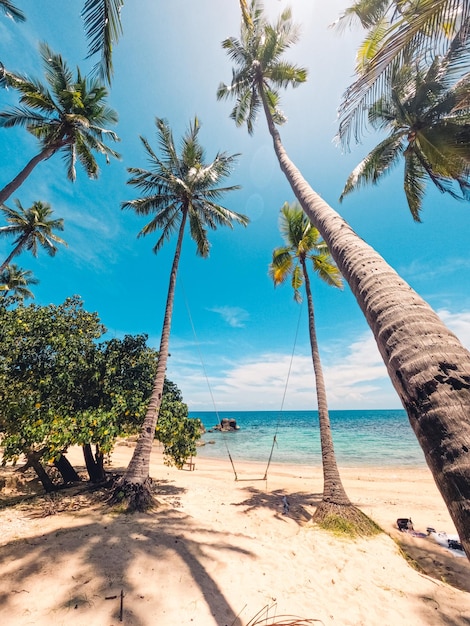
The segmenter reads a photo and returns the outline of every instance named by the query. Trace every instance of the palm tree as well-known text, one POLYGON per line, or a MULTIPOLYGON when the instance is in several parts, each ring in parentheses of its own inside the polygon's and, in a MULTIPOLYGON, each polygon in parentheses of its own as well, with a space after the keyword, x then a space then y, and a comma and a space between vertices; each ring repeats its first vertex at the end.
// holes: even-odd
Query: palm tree
POLYGON ((11 17, 14 21, 21 22, 25 21, 25 16, 23 12, 19 9, 9 0, 0 0, 0 10, 4 13, 9 17, 11 17))
POLYGON ((30 291, 29 286, 40 283, 30 270, 23 270, 14 263, 5 267, 0 273, 0 304, 4 304, 7 302, 18 302, 22 303, 25 299, 34 298, 34 294, 30 291))
POLYGON ((38 251, 38 246, 44 248, 50 256, 54 256, 58 250, 55 244, 62 244, 67 245, 65 241, 53 233, 53 229, 63 231, 63 218, 55 219, 51 218, 53 212, 49 204, 44 204, 40 201, 34 202, 30 208, 24 209, 19 200, 15 200, 17 210, 5 206, 1 208, 9 225, 0 227, 0 235, 8 236, 12 235, 17 237, 13 242, 14 248, 0 266, 0 273, 9 265, 12 259, 26 249, 30 251, 36 258, 38 251))
MULTIPOLYGON (((346 91, 339 109, 339 138, 348 145, 353 134, 358 140, 363 130, 363 114, 380 96, 396 64, 401 65, 410 57, 425 58, 432 51, 434 56, 437 50, 444 52, 448 49, 450 41, 467 42, 470 30, 470 0, 425 0, 418 2, 406 2, 382 0, 357 0, 342 15, 338 21, 339 25, 348 24, 356 17, 367 31, 367 35, 358 52, 356 72, 359 76, 346 91)), ((462 65, 468 66, 468 54, 462 56, 462 65)))
POLYGON ((404 188, 409 207, 414 219, 418 222, 425 188, 425 181, 428 177, 441 192, 447 192, 457 199, 469 199, 470 185, 470 134, 468 130, 470 123, 470 73, 453 83, 454 71, 460 69, 459 52, 460 46, 453 45, 445 57, 436 57, 428 69, 424 69, 410 59, 407 64, 394 66, 386 93, 369 108, 369 121, 372 126, 389 134, 367 155, 349 176, 340 199, 363 184, 375 183, 404 157, 404 188), (462 197, 455 193, 451 186, 452 181, 459 183, 462 197))
POLYGON ((73 182, 76 177, 76 160, 80 162, 90 178, 98 178, 98 166, 93 151, 104 155, 108 164, 110 156, 118 158, 118 154, 104 143, 105 139, 119 140, 115 132, 105 129, 104 125, 117 123, 117 113, 104 103, 107 93, 106 88, 96 80, 90 81, 82 77, 79 68, 74 80, 71 72, 61 56, 52 52, 48 45, 43 43, 40 48, 45 70, 46 80, 50 89, 37 80, 28 78, 5 71, 5 80, 20 93, 20 101, 22 105, 0 113, 0 127, 24 127, 39 140, 41 151, 32 158, 18 175, 0 191, 0 204, 4 203, 11 194, 22 184, 37 165, 57 152, 62 152, 67 168, 67 177, 73 182))
POLYGON ((262 6, 253 0, 250 7, 252 24, 242 23, 240 40, 233 38, 225 40, 223 44, 236 64, 231 85, 220 85, 218 98, 233 96, 237 99, 232 115, 240 125, 247 121, 255 103, 261 101, 279 164, 303 210, 319 231, 343 277, 348 283, 373 333, 392 382, 408 415, 410 422, 464 545, 466 552, 470 557, 470 415, 470 354, 446 327, 431 308, 385 261, 380 255, 355 233, 349 225, 312 188, 288 156, 275 125, 277 100, 275 88, 298 83, 299 72, 281 59, 283 53, 298 37, 289 12, 284 12, 275 26, 271 26, 262 15, 262 6))
POLYGON ((316 510, 313 519, 319 522, 333 515, 356 521, 364 519, 362 513, 350 502, 341 480, 336 460, 329 416, 326 392, 315 325, 314 305, 307 262, 321 280, 328 284, 339 288, 343 285, 340 273, 330 257, 327 246, 320 238, 319 233, 298 204, 290 205, 286 202, 281 210, 280 229, 285 245, 274 250, 268 273, 276 286, 285 282, 290 278, 294 293, 294 300, 299 303, 303 300, 300 290, 304 284, 307 299, 310 341, 316 389, 322 456, 322 461, 324 484, 322 501, 316 510))
POLYGON ((167 239, 177 232, 177 242, 171 270, 154 386, 146 415, 133 456, 125 474, 114 493, 114 498, 120 500, 125 497, 132 509, 144 510, 152 504, 149 474, 150 456, 162 398, 169 347, 169 340, 177 274, 184 234, 188 223, 191 237, 196 243, 197 254, 205 258, 209 255, 208 229, 214 230, 220 225, 232 227, 233 220, 247 226, 248 218, 216 203, 225 193, 240 188, 236 186, 219 187, 220 181, 229 175, 237 155, 218 153, 213 161, 206 164, 204 151, 199 142, 198 137, 200 126, 196 117, 182 139, 181 154, 177 154, 171 130, 166 121, 157 118, 156 123, 159 147, 162 157, 158 156, 145 138, 141 139, 152 169, 128 168, 132 176, 127 183, 143 191, 145 195, 134 200, 124 202, 122 206, 133 210, 139 215, 154 214, 150 222, 139 232, 140 237, 162 230, 153 250, 157 254, 167 239))

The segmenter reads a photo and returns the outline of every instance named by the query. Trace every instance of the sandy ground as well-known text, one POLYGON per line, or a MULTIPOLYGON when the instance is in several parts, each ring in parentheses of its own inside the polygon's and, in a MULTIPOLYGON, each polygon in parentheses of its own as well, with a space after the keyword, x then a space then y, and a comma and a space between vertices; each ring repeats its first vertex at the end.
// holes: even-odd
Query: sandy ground
MULTIPOLYGON (((166 467, 156 446, 150 474, 157 480, 161 507, 149 514, 122 514, 108 509, 96 496, 60 494, 58 498, 35 498, 0 510, 0 623, 4 626, 117 626, 121 623, 130 626, 249 626, 281 623, 316 624, 350 626, 395 626, 470 625, 470 562, 437 545, 430 537, 413 537, 396 531, 396 518, 411 516, 417 531, 429 526, 452 533, 456 531, 428 470, 341 469, 343 481, 350 498, 382 527, 385 533, 369 539, 340 539, 307 523, 321 495, 322 481, 320 468, 272 465, 267 482, 259 480, 265 470, 255 465, 238 465, 239 481, 235 481, 229 462, 197 458, 195 471, 181 471, 166 467), (422 569, 413 568, 393 539, 405 542, 407 551, 422 569), (290 512, 284 516, 282 496, 288 495, 290 512)), ((124 468, 132 448, 117 446, 112 458, 112 470, 124 468)), ((11 497, 16 475, 8 466, 1 471, 6 483, 0 494, 1 500, 11 497)), ((83 465, 79 449, 68 455, 77 466, 83 465)))

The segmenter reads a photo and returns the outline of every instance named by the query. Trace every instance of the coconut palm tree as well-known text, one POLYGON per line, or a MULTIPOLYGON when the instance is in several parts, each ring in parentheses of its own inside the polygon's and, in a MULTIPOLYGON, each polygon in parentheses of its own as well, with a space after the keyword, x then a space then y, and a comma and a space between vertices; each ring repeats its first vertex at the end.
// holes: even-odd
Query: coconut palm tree
POLYGON ((380 255, 352 230, 345 220, 316 193, 287 155, 275 124, 281 117, 276 113, 279 99, 275 88, 298 84, 304 74, 281 59, 283 53, 297 38, 297 30, 291 19, 291 13, 285 11, 274 26, 268 23, 257 0, 252 0, 250 7, 252 23, 242 22, 240 39, 231 38, 222 42, 235 64, 231 85, 220 85, 218 98, 234 96, 237 101, 231 115, 239 125, 247 122, 250 131, 250 113, 256 104, 261 102, 279 164, 303 210, 319 231, 343 277, 349 285, 373 333, 392 382, 406 411, 437 485, 451 514, 468 556, 470 556, 470 415, 470 354, 447 328, 431 308, 385 261, 380 255))
POLYGON ((233 227, 233 221, 247 226, 248 218, 216 203, 225 193, 240 188, 236 186, 221 187, 219 183, 229 175, 237 155, 218 153, 212 162, 206 163, 204 151, 199 141, 200 126, 196 117, 182 139, 180 155, 176 150, 171 129, 166 121, 156 118, 156 125, 161 157, 153 149, 145 138, 140 137, 152 169, 128 168, 131 176, 127 183, 144 192, 144 196, 123 203, 123 208, 131 209, 139 215, 154 215, 140 232, 138 236, 146 236, 157 231, 161 231, 153 250, 156 254, 173 234, 177 233, 177 242, 171 270, 154 386, 145 419, 131 460, 124 476, 114 493, 116 499, 128 498, 129 508, 143 510, 151 505, 149 470, 150 456, 161 404, 169 347, 169 341, 176 282, 184 234, 188 225, 191 238, 195 241, 197 254, 205 258, 209 253, 208 229, 214 230, 220 225, 233 227))
MULTIPOLYGON (((356 0, 342 15, 336 24, 344 26, 356 18, 367 31, 367 36, 358 50, 356 72, 358 77, 346 91, 339 109, 340 126, 338 135, 342 142, 348 145, 353 135, 357 140, 362 135, 364 114, 383 92, 395 65, 403 65, 409 57, 424 58, 430 54, 445 53, 451 41, 467 42, 470 31, 470 0, 423 0, 419 2, 408 2, 381 0, 356 0)), ((462 55, 462 65, 468 67, 468 53, 462 55)))
POLYGON ((117 113, 105 104, 107 89, 96 80, 89 80, 81 75, 79 68, 75 78, 61 56, 51 51, 48 45, 43 43, 40 47, 48 87, 37 80, 28 78, 5 71, 5 80, 20 93, 20 101, 21 105, 0 113, 0 128, 23 127, 40 141, 40 152, 30 160, 19 174, 0 191, 0 204, 4 203, 13 192, 22 184, 37 165, 58 152, 62 152, 67 168, 67 177, 73 182, 76 177, 76 161, 80 162, 90 178, 98 178, 98 165, 93 153, 97 152, 104 155, 108 164, 110 157, 120 157, 117 153, 105 144, 105 140, 119 141, 117 135, 103 126, 117 123, 117 113))
POLYGON ((294 292, 294 300, 300 303, 302 299, 301 289, 304 285, 308 309, 309 332, 317 398, 324 483, 322 501, 316 509, 313 520, 320 522, 332 514, 347 519, 359 520, 363 518, 362 513, 352 505, 343 486, 337 465, 330 423, 326 392, 315 325, 314 305, 309 273, 309 266, 319 278, 331 286, 342 287, 342 281, 340 273, 330 256, 327 246, 320 238, 319 233, 298 204, 289 205, 286 201, 281 210, 280 229, 285 245, 274 250, 268 273, 276 286, 290 279, 294 292))
POLYGON ((40 282, 33 275, 32 271, 28 270, 23 270, 14 263, 5 267, 0 273, 0 305, 10 302, 18 302, 22 303, 25 299, 34 298, 34 295, 29 288, 30 285, 38 284, 40 282))
POLYGON ((0 266, 0 273, 9 265, 12 259, 24 250, 29 250, 36 258, 38 251, 38 246, 42 247, 50 256, 54 256, 58 250, 55 244, 62 244, 67 245, 65 241, 53 233, 53 229, 63 231, 63 218, 53 219, 51 217, 53 212, 49 204, 44 204, 40 201, 34 202, 30 208, 24 209, 19 200, 15 200, 17 210, 3 206, 1 210, 6 218, 8 225, 0 227, 0 235, 9 236, 16 236, 13 249, 0 266))
POLYGON ((6 16, 11 17, 14 21, 21 22, 25 21, 25 16, 23 12, 19 9, 9 0, 0 0, 0 9, 6 16))
POLYGON ((454 70, 460 71, 459 46, 452 46, 445 57, 436 57, 430 67, 425 69, 411 59, 403 65, 394 65, 386 92, 369 108, 369 122, 374 128, 387 132, 388 136, 373 148, 349 176, 340 199, 360 186, 369 183, 375 184, 404 157, 404 188, 411 214, 416 221, 420 221, 420 212, 427 178, 431 180, 441 192, 448 192, 455 198, 469 200, 470 193, 470 73, 454 82, 454 70), (457 182, 462 192, 461 197, 452 189, 451 182, 457 182))

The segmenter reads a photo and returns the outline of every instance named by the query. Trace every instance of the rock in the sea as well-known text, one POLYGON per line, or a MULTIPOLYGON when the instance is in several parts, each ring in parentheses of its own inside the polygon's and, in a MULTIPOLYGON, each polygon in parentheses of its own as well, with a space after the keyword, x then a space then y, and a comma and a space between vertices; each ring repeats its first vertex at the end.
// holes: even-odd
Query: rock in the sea
POLYGON ((229 431, 235 431, 240 429, 240 428, 237 424, 235 419, 231 418, 232 419, 226 418, 222 418, 219 424, 216 425, 213 430, 228 432, 229 431))

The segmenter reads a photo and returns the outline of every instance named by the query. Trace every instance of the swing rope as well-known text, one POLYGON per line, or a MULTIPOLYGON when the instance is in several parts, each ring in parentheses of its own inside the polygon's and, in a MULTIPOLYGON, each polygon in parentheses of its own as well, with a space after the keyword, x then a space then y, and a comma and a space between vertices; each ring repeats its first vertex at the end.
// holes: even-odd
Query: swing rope
MULTIPOLYGON (((281 414, 283 410, 295 352, 300 325, 302 306, 299 306, 299 313, 292 351, 285 385, 277 422, 270 453, 264 475, 263 477, 254 479, 250 478, 239 478, 226 439, 226 434, 222 429, 220 430, 227 454, 231 464, 235 479, 235 481, 249 481, 258 480, 267 481, 268 472, 272 459, 275 445, 277 444, 277 436, 279 428, 281 414)), ((197 350, 203 372, 217 419, 219 425, 221 426, 221 421, 212 390, 202 354, 198 337, 196 332, 182 280, 180 278, 180 283, 191 327, 195 338, 197 350)))

